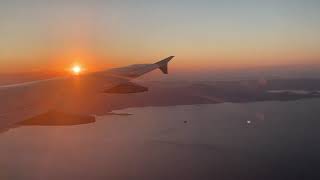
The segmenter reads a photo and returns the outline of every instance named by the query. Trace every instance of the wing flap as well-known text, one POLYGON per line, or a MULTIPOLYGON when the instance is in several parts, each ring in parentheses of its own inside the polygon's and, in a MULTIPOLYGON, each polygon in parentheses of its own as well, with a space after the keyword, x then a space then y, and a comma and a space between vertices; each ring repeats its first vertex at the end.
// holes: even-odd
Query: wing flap
POLYGON ((148 88, 131 82, 128 82, 124 84, 120 84, 104 91, 104 93, 117 94, 121 94, 138 93, 148 91, 148 88))

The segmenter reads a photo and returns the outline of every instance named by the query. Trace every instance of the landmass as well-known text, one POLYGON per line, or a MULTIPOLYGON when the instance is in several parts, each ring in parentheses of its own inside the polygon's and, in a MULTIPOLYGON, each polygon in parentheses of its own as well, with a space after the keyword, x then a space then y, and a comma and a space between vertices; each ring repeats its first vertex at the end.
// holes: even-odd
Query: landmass
POLYGON ((62 126, 86 124, 95 122, 95 116, 112 115, 121 115, 127 116, 132 114, 116 114, 111 111, 135 107, 158 106, 168 106, 183 105, 228 103, 245 103, 263 101, 289 101, 313 98, 320 98, 320 79, 273 79, 269 80, 261 79, 260 80, 238 81, 203 81, 189 82, 183 81, 161 82, 145 82, 144 85, 150 88, 148 92, 133 94, 100 94, 89 96, 79 95, 67 98, 64 107, 69 112, 75 112, 72 114, 67 114, 62 111, 52 112, 19 123, 19 126, 33 125, 48 126, 62 126), (93 116, 78 116, 75 114, 90 114, 93 116))

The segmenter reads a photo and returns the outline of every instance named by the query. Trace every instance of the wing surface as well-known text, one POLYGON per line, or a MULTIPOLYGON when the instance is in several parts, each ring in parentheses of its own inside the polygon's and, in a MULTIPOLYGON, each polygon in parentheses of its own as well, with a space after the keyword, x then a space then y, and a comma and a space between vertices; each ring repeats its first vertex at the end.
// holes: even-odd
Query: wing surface
POLYGON ((74 98, 75 99, 79 99, 100 93, 128 93, 143 92, 147 90, 147 88, 131 82, 129 81, 140 76, 159 68, 163 73, 168 74, 168 62, 174 57, 171 56, 153 64, 143 64, 127 66, 127 67, 118 68, 77 76, 71 76, 44 80, 24 83, 4 86, 0 86, 0 130, 9 126, 34 117, 39 116, 51 110, 55 110, 58 108, 63 108, 63 104, 65 100, 74 98))

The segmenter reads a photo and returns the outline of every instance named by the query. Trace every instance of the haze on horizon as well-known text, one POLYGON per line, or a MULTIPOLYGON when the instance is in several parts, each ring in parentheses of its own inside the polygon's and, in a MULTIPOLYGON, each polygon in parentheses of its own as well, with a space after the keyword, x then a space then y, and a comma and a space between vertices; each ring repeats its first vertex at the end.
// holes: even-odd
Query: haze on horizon
POLYGON ((116 1, 55 1, 45 0, 41 1, 33 0, 28 1, 18 0, 5 0, 0 2, 0 72, 8 72, 27 71, 48 69, 58 71, 64 70, 74 63, 80 63, 90 70, 106 67, 120 66, 128 64, 148 62, 171 55, 177 56, 180 62, 176 65, 183 69, 189 69, 193 67, 208 68, 215 67, 230 68, 260 66, 272 66, 294 64, 319 64, 320 30, 320 1, 314 0, 272 0, 268 1, 252 0, 233 0, 221 1, 217 0, 181 1, 130 0, 116 1))

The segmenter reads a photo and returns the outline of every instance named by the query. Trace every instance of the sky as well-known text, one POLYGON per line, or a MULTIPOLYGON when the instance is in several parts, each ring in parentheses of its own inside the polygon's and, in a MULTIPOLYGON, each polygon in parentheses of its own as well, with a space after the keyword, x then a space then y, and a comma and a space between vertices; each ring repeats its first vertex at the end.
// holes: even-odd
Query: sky
POLYGON ((287 65, 294 64, 320 64, 320 0, 314 0, 192 0, 164 0, 160 1, 154 0, 90 0, 69 1, 65 0, 0 0, 0 72, 9 72, 47 70, 62 71, 76 63, 81 64, 90 70, 120 66, 137 63, 150 63, 174 54, 176 58, 175 66, 186 69, 195 68, 204 68, 208 69, 287 65))

